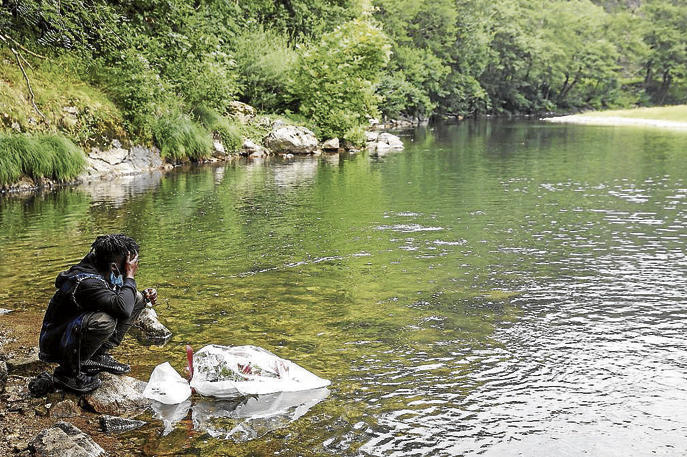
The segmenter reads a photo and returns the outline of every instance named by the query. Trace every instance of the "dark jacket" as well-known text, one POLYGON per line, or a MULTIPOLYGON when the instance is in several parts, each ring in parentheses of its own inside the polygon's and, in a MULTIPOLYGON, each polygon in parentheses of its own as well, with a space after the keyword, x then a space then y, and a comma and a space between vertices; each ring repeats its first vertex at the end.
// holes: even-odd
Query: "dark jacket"
POLYGON ((98 271, 95 265, 94 256, 91 252, 78 264, 73 266, 67 271, 60 273, 57 277, 55 283, 57 290, 50 301, 44 317, 40 338, 40 359, 48 361, 61 361, 64 343, 63 338, 65 331, 71 323, 86 313, 93 312, 105 312, 117 319, 124 319, 129 317, 133 310, 137 295, 136 282, 128 277, 121 288, 111 285, 98 271))

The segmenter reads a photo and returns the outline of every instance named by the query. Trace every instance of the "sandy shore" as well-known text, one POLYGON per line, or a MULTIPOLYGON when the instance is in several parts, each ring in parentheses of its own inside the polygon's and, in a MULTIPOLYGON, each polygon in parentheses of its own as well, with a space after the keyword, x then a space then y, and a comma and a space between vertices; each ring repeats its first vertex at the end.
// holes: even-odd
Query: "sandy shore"
POLYGON ((580 115, 570 115, 550 118, 541 119, 546 122, 557 123, 566 123, 605 126, 627 126, 650 127, 669 129, 687 130, 687 122, 682 122, 662 120, 637 118, 620 117, 616 116, 602 116, 580 115))

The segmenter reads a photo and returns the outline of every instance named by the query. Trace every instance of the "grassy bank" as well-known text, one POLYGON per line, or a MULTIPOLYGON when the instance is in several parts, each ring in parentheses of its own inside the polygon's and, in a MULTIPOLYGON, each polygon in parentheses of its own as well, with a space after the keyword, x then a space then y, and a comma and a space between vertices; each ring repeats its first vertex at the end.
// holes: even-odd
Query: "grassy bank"
POLYGON ((105 92, 79 78, 75 66, 78 64, 67 56, 50 60, 33 59, 31 66, 26 69, 40 114, 33 107, 30 93, 23 75, 7 50, 3 50, 0 54, 0 130, 36 134, 54 134, 59 132, 81 146, 87 147, 107 144, 115 138, 125 142, 128 137, 123 127, 123 116, 121 111, 108 96, 105 92))
POLYGON ((7 185, 17 182, 22 176, 28 176, 35 181, 45 178, 61 181, 68 181, 76 178, 85 166, 86 160, 83 151, 71 141, 64 136, 52 134, 38 134, 34 135, 22 134, 0 134, 0 185, 7 185))

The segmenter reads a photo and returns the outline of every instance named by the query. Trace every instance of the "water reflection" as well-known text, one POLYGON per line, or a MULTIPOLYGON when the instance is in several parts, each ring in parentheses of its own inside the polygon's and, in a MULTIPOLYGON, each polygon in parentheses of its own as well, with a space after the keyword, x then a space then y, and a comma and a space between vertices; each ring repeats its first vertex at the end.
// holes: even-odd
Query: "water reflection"
POLYGON ((309 157, 297 159, 286 163, 277 164, 273 165, 274 182, 277 188, 289 188, 312 182, 317 172, 319 165, 319 158, 309 157))
POLYGON ((214 438, 229 439, 239 443, 259 438, 270 432, 284 427, 297 420, 305 414, 314 406, 328 397, 330 392, 326 387, 309 391, 287 392, 251 397, 246 397, 232 401, 209 399, 205 398, 198 401, 192 407, 192 418, 195 429, 207 433, 214 438))
POLYGON ((90 182, 79 186, 78 190, 83 192, 91 197, 94 202, 107 202, 117 207, 121 206, 134 196, 156 189, 160 184, 163 174, 161 171, 155 171, 148 173, 119 177, 109 180, 99 180, 90 182))
POLYGON ((186 418, 191 408, 192 404, 191 398, 181 403, 177 404, 166 404, 156 401, 152 401, 151 404, 154 418, 162 421, 163 425, 163 429, 162 436, 166 436, 172 432, 177 424, 186 418))

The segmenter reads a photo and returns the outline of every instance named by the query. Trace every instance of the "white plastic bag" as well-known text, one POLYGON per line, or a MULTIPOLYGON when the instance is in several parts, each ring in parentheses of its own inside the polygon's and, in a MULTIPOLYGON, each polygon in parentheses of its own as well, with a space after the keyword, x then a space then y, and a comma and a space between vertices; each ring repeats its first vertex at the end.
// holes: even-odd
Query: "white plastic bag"
POLYGON ((229 398, 247 395, 259 395, 280 392, 291 392, 321 388, 330 385, 330 381, 321 378, 290 361, 283 359, 264 349, 254 346, 231 346, 208 345, 193 355, 193 377, 190 384, 200 395, 222 398, 229 398))
POLYGON ((144 397, 169 405, 181 403, 191 396, 191 389, 188 382, 180 376, 172 366, 167 362, 156 366, 152 373, 149 381, 143 393, 144 397))

